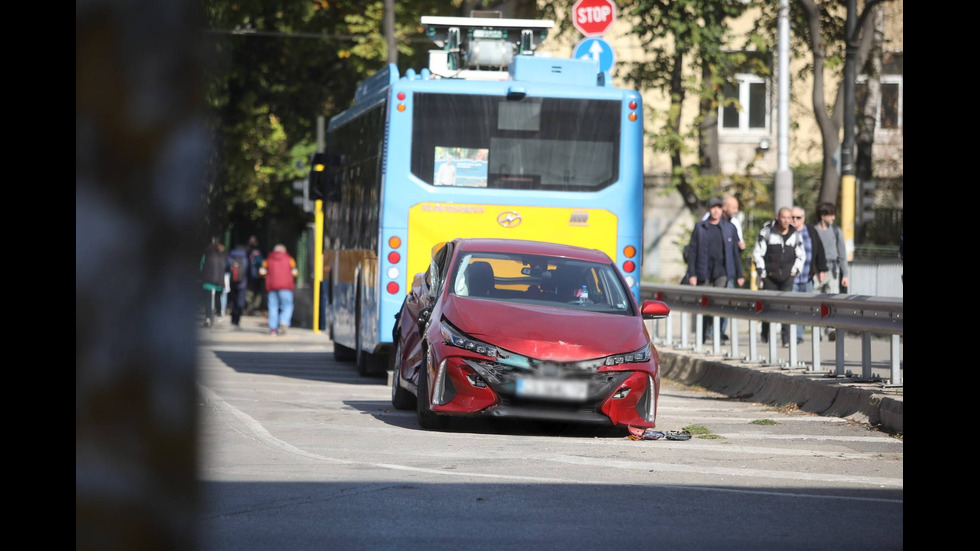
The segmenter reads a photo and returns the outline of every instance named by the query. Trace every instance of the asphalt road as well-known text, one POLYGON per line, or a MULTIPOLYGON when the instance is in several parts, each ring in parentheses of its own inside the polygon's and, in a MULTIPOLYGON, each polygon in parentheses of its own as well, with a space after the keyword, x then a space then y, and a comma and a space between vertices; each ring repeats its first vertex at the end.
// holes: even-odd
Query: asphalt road
POLYGON ((717 394, 669 383, 662 389, 658 423, 660 430, 675 430, 694 425, 705 427, 712 437, 678 441, 630 441, 623 430, 537 423, 466 420, 453 423, 447 432, 421 431, 412 413, 392 409, 386 380, 359 377, 352 364, 334 362, 327 337, 297 328, 279 339, 265 335, 257 318, 246 318, 239 333, 220 327, 206 335, 199 346, 200 418, 200 548, 209 550, 320 549, 652 549, 899 549, 903 547, 903 441, 851 422, 736 401, 717 394))

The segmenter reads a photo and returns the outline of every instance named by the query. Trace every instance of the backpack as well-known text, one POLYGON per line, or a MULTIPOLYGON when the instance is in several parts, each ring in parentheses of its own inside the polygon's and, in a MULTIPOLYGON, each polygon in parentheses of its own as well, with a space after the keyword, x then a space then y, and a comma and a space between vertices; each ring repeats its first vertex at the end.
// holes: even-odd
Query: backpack
POLYGON ((244 268, 242 265, 240 257, 231 257, 229 269, 231 276, 231 283, 239 283, 243 280, 244 276, 244 268))

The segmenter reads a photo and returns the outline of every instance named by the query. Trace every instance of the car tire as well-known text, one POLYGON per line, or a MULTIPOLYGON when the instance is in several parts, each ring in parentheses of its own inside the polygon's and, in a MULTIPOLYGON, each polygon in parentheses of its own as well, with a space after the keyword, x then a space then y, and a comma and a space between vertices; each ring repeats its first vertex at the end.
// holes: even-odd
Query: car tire
POLYGON ((418 394, 416 402, 417 421, 422 429, 427 430, 443 430, 448 426, 449 418, 437 414, 431 411, 428 382, 428 366, 429 354, 427 351, 426 358, 426 364, 420 369, 418 387, 418 394))
POLYGON ((401 363, 400 359, 401 353, 401 344, 397 342, 394 354, 394 365, 393 369, 391 401, 394 408, 400 410, 410 410, 417 407, 416 398, 407 390, 401 386, 401 363))

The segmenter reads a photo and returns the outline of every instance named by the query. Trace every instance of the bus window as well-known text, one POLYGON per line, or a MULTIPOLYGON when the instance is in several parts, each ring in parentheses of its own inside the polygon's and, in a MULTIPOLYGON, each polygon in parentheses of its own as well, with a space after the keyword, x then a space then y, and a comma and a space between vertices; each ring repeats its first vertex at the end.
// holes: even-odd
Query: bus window
POLYGON ((575 191, 595 191, 612 184, 619 176, 620 101, 610 100, 526 97, 518 102, 498 96, 420 93, 415 95, 411 160, 412 174, 429 184, 446 186, 575 191))

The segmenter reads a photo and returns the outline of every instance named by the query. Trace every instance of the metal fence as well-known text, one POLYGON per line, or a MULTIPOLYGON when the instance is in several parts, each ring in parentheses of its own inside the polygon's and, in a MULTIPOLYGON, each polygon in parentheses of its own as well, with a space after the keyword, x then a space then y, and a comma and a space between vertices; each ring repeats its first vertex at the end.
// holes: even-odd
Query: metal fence
POLYGON ((827 374, 832 377, 846 375, 845 365, 844 336, 852 332, 860 335, 862 379, 877 380, 871 365, 881 359, 872 357, 872 349, 879 350, 881 346, 871 347, 874 337, 885 337, 889 344, 887 352, 891 386, 902 386, 901 365, 901 347, 903 336, 903 298, 860 295, 832 295, 809 293, 758 291, 699 286, 648 284, 641 285, 641 298, 665 301, 671 309, 671 315, 666 319, 652 322, 654 343, 702 352, 703 340, 702 316, 713 316, 711 353, 722 355, 720 317, 729 318, 729 336, 725 354, 732 358, 793 368, 799 366, 796 331, 798 325, 810 328, 812 361, 804 367, 813 372, 823 372, 821 354, 833 350, 835 355, 834 366, 827 374), (789 361, 780 361, 776 342, 780 324, 790 324, 789 361), (769 321, 768 356, 763 358, 759 352, 760 336, 759 325, 769 321), (740 337, 740 323, 749 323, 748 338, 748 356, 742 356, 740 337), (837 336, 832 348, 821 340, 821 328, 832 328, 837 336))

